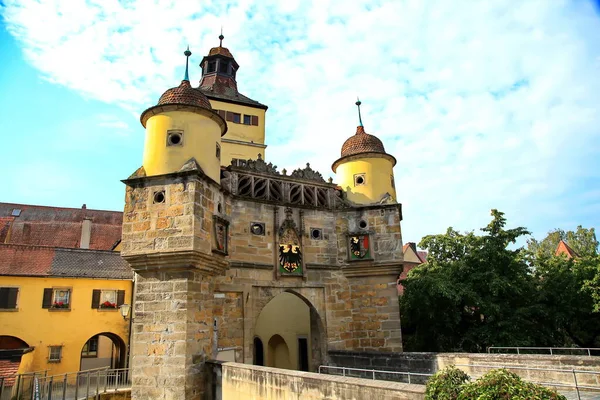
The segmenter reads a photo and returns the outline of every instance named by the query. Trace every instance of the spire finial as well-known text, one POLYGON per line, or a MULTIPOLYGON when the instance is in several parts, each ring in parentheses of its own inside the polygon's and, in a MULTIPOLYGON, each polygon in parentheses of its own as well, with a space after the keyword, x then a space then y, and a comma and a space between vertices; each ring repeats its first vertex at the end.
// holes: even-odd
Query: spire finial
POLYGON ((359 122, 361 127, 363 127, 362 119, 361 115, 360 106, 362 104, 357 95, 357 99, 356 103, 355 103, 358 109, 359 122))
POLYGON ((223 33, 223 29, 221 25, 221 31, 219 37, 220 42, 219 47, 222 47, 222 42, 224 38, 223 33))
POLYGON ((189 49, 189 45, 188 44, 186 51, 184 51, 184 55, 186 56, 186 66, 184 78, 184 81, 189 81, 188 69, 189 59, 192 53, 191 52, 189 49))

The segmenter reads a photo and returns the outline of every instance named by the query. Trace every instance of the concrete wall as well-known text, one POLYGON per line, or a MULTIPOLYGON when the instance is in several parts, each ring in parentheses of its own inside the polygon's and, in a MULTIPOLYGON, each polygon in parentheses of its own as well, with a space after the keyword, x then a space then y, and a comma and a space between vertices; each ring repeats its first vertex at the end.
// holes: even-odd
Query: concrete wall
MULTIPOLYGON (((518 355, 514 354, 458 353, 389 353, 371 352, 329 351, 330 365, 357 368, 424 373, 432 374, 449 365, 456 365, 473 377, 478 377, 495 368, 526 367, 534 370, 514 369, 510 370, 527 380, 534 382, 549 382, 569 384, 574 383, 572 370, 596 371, 600 372, 600 358, 584 356, 518 355), (536 369, 550 369, 569 370, 569 372, 547 371, 535 370, 536 369), (473 365, 488 366, 493 368, 472 367, 473 365)), ((577 373, 577 380, 579 385, 600 385, 600 375, 577 373)), ((392 375, 380 379, 398 380, 402 378, 392 375)), ((414 382, 425 382, 426 378, 421 380, 417 378, 414 382)))
POLYGON ((222 383, 222 398, 227 400, 246 399, 268 400, 283 399, 301 399, 305 400, 318 399, 342 399, 346 400, 357 399, 397 400, 418 399, 424 399, 425 386, 404 384, 395 382, 386 382, 355 378, 319 374, 308 372, 292 371, 234 363, 226 363, 222 365, 223 374, 222 383))

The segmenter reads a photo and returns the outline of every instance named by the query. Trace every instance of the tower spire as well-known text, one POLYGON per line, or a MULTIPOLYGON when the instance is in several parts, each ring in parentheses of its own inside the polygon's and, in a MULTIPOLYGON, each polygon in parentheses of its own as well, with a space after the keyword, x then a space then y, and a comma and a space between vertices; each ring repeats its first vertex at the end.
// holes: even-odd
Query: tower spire
POLYGON ((356 103, 355 103, 358 109, 359 122, 359 126, 363 127, 362 117, 361 116, 360 105, 362 104, 357 95, 357 99, 356 103))
POLYGON ((189 61, 189 55, 190 57, 192 53, 191 52, 189 49, 189 44, 186 51, 184 51, 184 55, 186 56, 186 66, 185 70, 184 81, 189 81, 188 67, 189 61))
POLYGON ((221 25, 221 31, 219 37, 220 42, 219 47, 222 47, 222 42, 224 38, 223 33, 223 29, 221 25))

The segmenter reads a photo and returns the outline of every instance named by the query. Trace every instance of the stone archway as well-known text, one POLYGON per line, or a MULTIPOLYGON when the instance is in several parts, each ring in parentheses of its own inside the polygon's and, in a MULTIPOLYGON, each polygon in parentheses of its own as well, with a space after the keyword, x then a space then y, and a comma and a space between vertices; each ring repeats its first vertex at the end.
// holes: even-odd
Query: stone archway
POLYGON ((108 332, 102 332, 92 336, 86 341, 82 347, 80 359, 80 371, 104 367, 113 368, 124 368, 126 364, 127 347, 124 341, 119 335, 108 332))
POLYGON ((324 306, 324 288, 297 288, 275 287, 255 287, 254 306, 253 312, 254 318, 252 328, 251 337, 260 337, 265 345, 265 361, 269 361, 269 352, 270 348, 266 341, 270 341, 274 334, 280 334, 289 348, 291 369, 305 369, 299 349, 308 347, 308 370, 316 372, 319 366, 326 363, 327 348, 326 329, 324 320, 320 315, 325 315, 324 306), (274 329, 264 329, 263 325, 265 317, 264 310, 271 320, 280 321, 284 318, 291 317, 293 322, 291 329, 285 329, 290 322, 279 322, 274 329), (278 306, 284 312, 277 316, 277 311, 273 312, 278 306), (297 310, 303 308, 302 312, 297 310))

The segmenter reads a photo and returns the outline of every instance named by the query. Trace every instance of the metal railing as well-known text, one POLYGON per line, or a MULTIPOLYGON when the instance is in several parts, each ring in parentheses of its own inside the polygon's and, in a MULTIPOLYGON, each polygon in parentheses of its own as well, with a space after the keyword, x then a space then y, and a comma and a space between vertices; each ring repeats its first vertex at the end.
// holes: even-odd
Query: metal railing
MULTIPOLYGON (((408 378, 406 383, 416 383, 414 377, 421 378, 417 380, 419 384, 423 384, 427 380, 422 377, 429 377, 434 374, 409 372, 389 371, 384 370, 366 369, 320 365, 318 369, 318 374, 325 373, 321 370, 326 370, 341 371, 341 375, 343 376, 371 379, 373 380, 377 379, 382 380, 391 380, 399 382, 403 382, 402 380, 392 379, 384 379, 383 375, 385 376, 394 375, 408 378), (359 372, 359 374, 354 375, 350 374, 353 372, 359 372), (411 375, 413 378, 411 381, 411 375)), ((332 375, 340 375, 339 373, 324 372, 327 374, 332 375)))
MULTIPOLYGON (((526 374, 527 376, 518 375, 530 382, 541 385, 565 389, 571 389, 576 391, 577 399, 581 399, 580 390, 600 392, 599 377, 600 379, 600 372, 598 371, 567 369, 540 368, 503 365, 460 364, 459 364, 455 364, 456 367, 467 369, 474 369, 480 368, 488 370, 495 369, 517 370, 526 371, 549 372, 555 372, 559 374, 565 374, 562 379, 557 379, 553 382, 541 381, 530 376, 533 374, 526 374), (581 379, 583 375, 591 375, 594 379, 581 379), (593 386, 586 382, 594 381, 597 385, 593 386), (572 379, 573 383, 566 383, 567 379, 572 379), (582 381, 587 383, 581 384, 582 381)), ((484 374, 475 374, 471 371, 467 370, 466 373, 473 378, 477 378, 484 374)))
POLYGON ((497 352, 502 354, 502 350, 516 350, 516 354, 540 354, 539 352, 535 352, 539 350, 549 351, 549 355, 558 355, 558 353, 569 351, 569 352, 573 351, 586 354, 586 352, 588 356, 596 355, 600 355, 600 348, 589 348, 567 347, 503 347, 493 346, 488 348, 488 353, 492 353, 492 350, 501 350, 497 352), (596 354, 592 354, 592 352, 596 352, 596 354))
POLYGON ((15 381, 12 387, 5 385, 0 385, 0 399, 4 400, 3 395, 8 391, 12 400, 55 400, 100 398, 100 394, 120 391, 131 388, 129 369, 109 369, 105 367, 90 370, 47 376, 32 374, 24 374, 11 378, 15 381))

